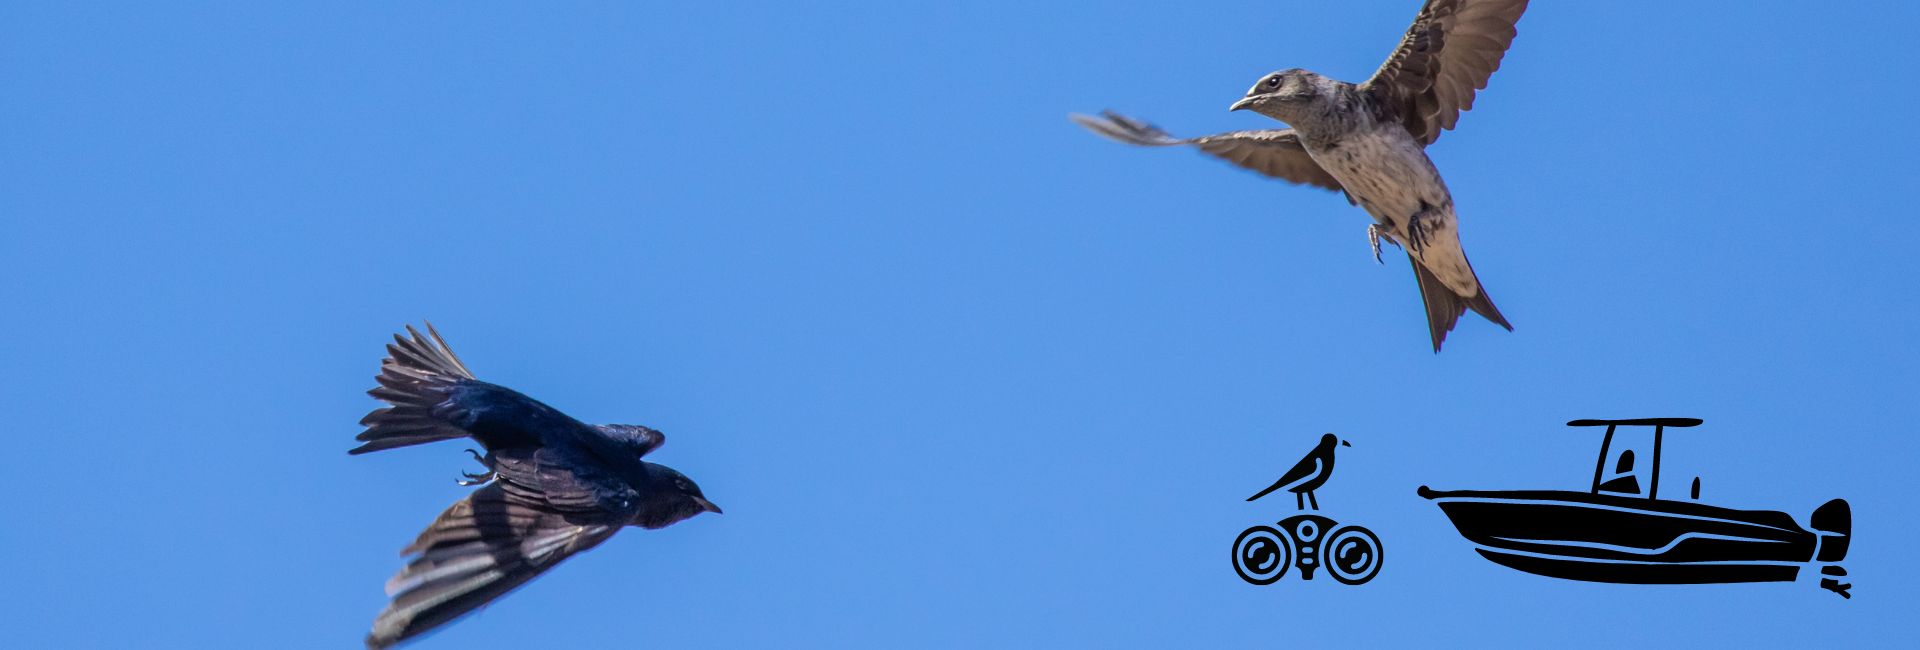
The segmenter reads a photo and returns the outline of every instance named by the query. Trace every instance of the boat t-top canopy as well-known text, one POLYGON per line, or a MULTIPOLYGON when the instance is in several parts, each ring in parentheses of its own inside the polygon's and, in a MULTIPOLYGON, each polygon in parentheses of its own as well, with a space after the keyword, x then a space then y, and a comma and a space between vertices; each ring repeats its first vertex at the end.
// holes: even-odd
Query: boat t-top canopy
POLYGON ((1576 427, 1609 426, 1648 426, 1671 427, 1692 427, 1702 424, 1703 420, 1695 418, 1643 418, 1639 419, 1581 419, 1570 421, 1566 425, 1576 427))
POLYGON ((1568 426, 1579 427, 1607 426, 1590 491, 1595 494, 1601 493, 1604 466, 1609 457, 1615 430, 1617 426, 1655 426, 1649 486, 1646 495, 1648 499, 1657 499, 1660 473, 1662 435, 1665 427, 1692 427, 1702 424, 1703 420, 1695 418, 1643 418, 1639 419, 1579 419, 1568 422, 1568 426))

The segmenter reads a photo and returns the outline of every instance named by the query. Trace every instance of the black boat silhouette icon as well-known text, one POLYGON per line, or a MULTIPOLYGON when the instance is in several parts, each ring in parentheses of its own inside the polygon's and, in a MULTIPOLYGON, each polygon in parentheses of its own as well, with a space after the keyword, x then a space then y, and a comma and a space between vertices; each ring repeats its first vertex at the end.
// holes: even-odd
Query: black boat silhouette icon
MULTIPOLYGON (((1621 420, 1574 420, 1569 427, 1607 426, 1591 489, 1587 492, 1540 490, 1496 491, 1438 491, 1421 485, 1416 493, 1435 502, 1480 555, 1503 566, 1543 576, 1582 581, 1635 584, 1686 584, 1796 581, 1802 568, 1822 563, 1821 586, 1850 599, 1850 584, 1839 581, 1847 572, 1836 564, 1844 559, 1850 542, 1851 512, 1846 500, 1832 499, 1813 511, 1805 528, 1784 511, 1744 510, 1659 498, 1660 447, 1665 428, 1698 426, 1702 421, 1686 417, 1621 420), (1638 473, 1631 450, 1612 456, 1615 429, 1624 426, 1654 427, 1650 470, 1638 473), (1640 490, 1641 478, 1647 479, 1645 491, 1640 490)), ((1698 479, 1694 481, 1691 497, 1698 499, 1698 479)))

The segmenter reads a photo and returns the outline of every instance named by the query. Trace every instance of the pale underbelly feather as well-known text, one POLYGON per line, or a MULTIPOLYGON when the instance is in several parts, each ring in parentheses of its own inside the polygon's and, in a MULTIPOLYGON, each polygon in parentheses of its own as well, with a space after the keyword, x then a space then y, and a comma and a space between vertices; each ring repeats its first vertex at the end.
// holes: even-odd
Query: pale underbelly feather
POLYGON ((1408 135, 1378 132, 1347 137, 1334 147, 1307 145, 1308 152, 1377 222, 1387 226, 1388 233, 1452 290, 1465 297, 1477 296, 1479 290, 1458 239, 1457 221, 1449 191, 1423 150, 1408 135), (1430 208, 1424 221, 1426 244, 1417 254, 1407 247, 1409 219, 1424 207, 1430 208))

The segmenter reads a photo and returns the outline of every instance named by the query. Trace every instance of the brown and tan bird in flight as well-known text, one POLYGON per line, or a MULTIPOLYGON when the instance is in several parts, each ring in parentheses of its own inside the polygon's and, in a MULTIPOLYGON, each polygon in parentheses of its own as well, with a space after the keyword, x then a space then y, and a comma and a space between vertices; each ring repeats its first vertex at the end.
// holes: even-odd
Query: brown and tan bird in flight
POLYGON ((1381 239, 1407 250, 1425 305, 1433 349, 1436 353, 1461 314, 1469 309, 1509 330, 1513 329, 1491 300, 1467 260, 1458 238, 1458 222, 1451 194, 1423 149, 1456 124, 1461 111, 1471 109, 1476 91, 1484 88, 1516 34, 1515 25, 1527 7, 1527 0, 1427 0, 1397 49, 1370 79, 1355 85, 1296 68, 1264 75, 1230 110, 1250 110, 1286 123, 1293 128, 1231 132, 1195 138, 1175 138, 1149 124, 1109 112, 1100 116, 1072 115, 1074 121, 1100 135, 1129 144, 1148 146, 1190 145, 1241 166, 1289 182, 1340 191, 1374 217, 1367 233, 1377 261, 1381 239))

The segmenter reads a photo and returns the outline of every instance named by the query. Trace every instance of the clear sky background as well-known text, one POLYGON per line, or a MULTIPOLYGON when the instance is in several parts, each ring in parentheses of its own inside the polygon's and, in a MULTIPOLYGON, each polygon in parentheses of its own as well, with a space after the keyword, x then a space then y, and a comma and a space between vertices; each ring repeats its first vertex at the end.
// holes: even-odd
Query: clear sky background
POLYGON ((1226 108, 1265 72, 1296 65, 1359 81, 1386 57, 1420 2, 1267 1, 1223 3, 1008 2, 967 4, 617 3, 543 7, 358 3, 0 6, 0 396, 8 418, 0 623, 11 647, 354 647, 366 630, 406 541, 463 492, 452 480, 473 467, 458 442, 349 458, 388 334, 431 318, 475 371, 590 421, 647 423, 670 437, 653 459, 689 473, 728 513, 620 536, 416 647, 1107 647, 1474 643, 1587 646, 1882 645, 1909 640, 1916 594, 1916 299, 1914 2, 1535 2, 1490 89, 1430 151, 1454 191, 1471 259, 1516 332, 1468 316, 1434 356, 1404 256, 1371 261, 1361 212, 1335 194, 1273 182, 1189 151, 1132 149, 1084 133, 1064 116, 1113 107, 1185 135, 1273 124, 1226 108), (1480 559, 1416 487, 1584 489, 1599 436, 1562 426, 1573 417, 1700 416, 1707 424, 1668 437, 1668 486, 1702 475, 1708 502, 1806 515, 1833 496, 1853 503, 1852 601, 1802 583, 1641 587, 1568 582, 1517 573, 1480 559), (1230 570, 1229 545, 1243 528, 1292 515, 1290 498, 1245 503, 1329 430, 1353 442, 1318 499, 1329 517, 1371 527, 1387 545, 1383 572, 1359 588, 1321 578, 1253 588, 1230 570))

